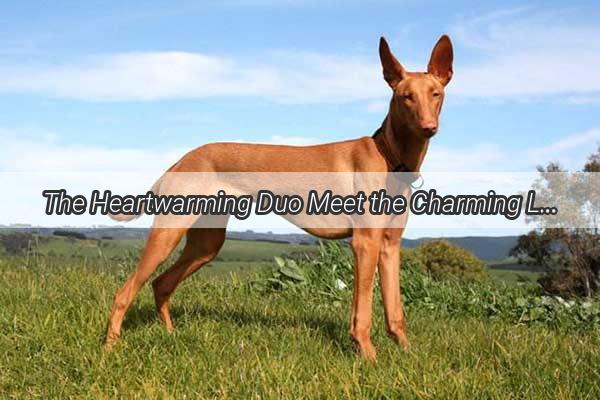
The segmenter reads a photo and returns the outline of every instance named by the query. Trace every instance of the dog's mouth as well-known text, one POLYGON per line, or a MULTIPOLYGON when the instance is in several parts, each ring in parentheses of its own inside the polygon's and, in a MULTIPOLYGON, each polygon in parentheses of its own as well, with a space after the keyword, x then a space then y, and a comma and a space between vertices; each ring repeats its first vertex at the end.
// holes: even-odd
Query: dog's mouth
POLYGON ((437 131, 438 130, 423 130, 422 132, 423 136, 427 139, 429 139, 436 135, 437 131))

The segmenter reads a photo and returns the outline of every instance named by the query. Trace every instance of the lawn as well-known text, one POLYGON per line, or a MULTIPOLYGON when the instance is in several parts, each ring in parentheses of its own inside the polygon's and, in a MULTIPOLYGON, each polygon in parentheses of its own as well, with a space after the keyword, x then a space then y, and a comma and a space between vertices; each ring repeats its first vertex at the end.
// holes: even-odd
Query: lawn
POLYGON ((412 346, 409 352, 400 351, 385 335, 380 302, 376 301, 373 335, 379 354, 378 362, 372 365, 357 358, 348 336, 349 294, 340 302, 324 301, 321 296, 298 292, 264 293, 252 289, 241 280, 217 280, 208 278, 210 267, 187 281, 174 296, 172 309, 177 331, 169 336, 157 320, 149 288, 144 288, 126 320, 122 340, 110 354, 101 346, 113 293, 123 281, 133 264, 89 263, 82 265, 76 261, 28 266, 19 261, 3 259, 0 265, 0 398, 291 398, 593 398, 600 398, 600 341, 598 330, 570 331, 539 325, 522 325, 499 319, 460 316, 416 306, 408 308, 407 315, 412 346))

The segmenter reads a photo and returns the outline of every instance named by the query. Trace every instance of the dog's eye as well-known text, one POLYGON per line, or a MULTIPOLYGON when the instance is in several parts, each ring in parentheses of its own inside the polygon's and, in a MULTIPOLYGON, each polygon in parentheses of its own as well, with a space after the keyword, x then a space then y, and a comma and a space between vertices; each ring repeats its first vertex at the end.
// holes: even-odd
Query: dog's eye
POLYGON ((411 93, 406 93, 402 95, 402 98, 405 100, 409 100, 407 101, 413 100, 413 94, 411 93))
POLYGON ((433 92, 433 97, 438 97, 442 94, 440 92, 433 92))

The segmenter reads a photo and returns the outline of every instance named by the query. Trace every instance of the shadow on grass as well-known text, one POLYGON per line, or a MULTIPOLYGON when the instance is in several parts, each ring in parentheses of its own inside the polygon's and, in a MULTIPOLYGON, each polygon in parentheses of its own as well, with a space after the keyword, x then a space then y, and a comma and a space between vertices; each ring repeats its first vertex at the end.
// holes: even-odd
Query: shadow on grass
MULTIPOLYGON (((344 353, 355 353, 355 347, 348 337, 345 324, 330 318, 317 316, 302 312, 292 315, 283 315, 276 311, 267 311, 244 307, 236 308, 223 305, 217 307, 199 304, 192 309, 175 306, 170 310, 176 329, 178 328, 177 320, 180 320, 179 328, 193 319, 204 320, 208 319, 217 322, 229 322, 241 327, 253 325, 257 325, 269 329, 282 329, 286 327, 305 327, 315 332, 322 338, 328 341, 344 353)), ((133 305, 123 325, 123 331, 131 330, 146 329, 151 325, 160 321, 156 310, 151 304, 133 305)))

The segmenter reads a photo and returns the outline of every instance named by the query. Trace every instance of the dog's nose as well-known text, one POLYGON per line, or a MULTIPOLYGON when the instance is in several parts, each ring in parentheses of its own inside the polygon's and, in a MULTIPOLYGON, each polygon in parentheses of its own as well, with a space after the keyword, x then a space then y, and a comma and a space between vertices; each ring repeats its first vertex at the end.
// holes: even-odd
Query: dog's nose
POLYGON ((431 121, 421 122, 421 128, 426 136, 430 137, 434 135, 436 133, 437 129, 437 125, 435 122, 431 121))

